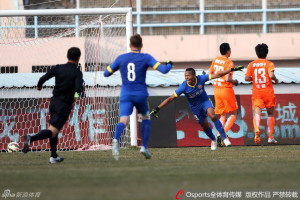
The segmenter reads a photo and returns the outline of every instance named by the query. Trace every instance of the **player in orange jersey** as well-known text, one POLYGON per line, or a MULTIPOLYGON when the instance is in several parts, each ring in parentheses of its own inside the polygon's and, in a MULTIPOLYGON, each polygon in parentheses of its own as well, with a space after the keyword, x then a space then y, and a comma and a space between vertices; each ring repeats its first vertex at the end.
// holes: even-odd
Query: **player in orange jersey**
POLYGON ((273 137, 274 131, 275 122, 274 115, 274 110, 276 103, 276 99, 274 94, 274 90, 272 81, 278 84, 278 80, 274 73, 274 63, 270 61, 266 60, 268 53, 268 46, 264 43, 256 45, 255 49, 258 59, 253 61, 249 63, 245 77, 245 81, 252 81, 252 96, 253 118, 253 122, 255 133, 255 137, 254 142, 259 145, 260 143, 260 129, 259 131, 261 110, 266 107, 268 116, 267 122, 268 126, 268 144, 274 144, 278 142, 273 137))
MULTIPOLYGON (((233 72, 232 72, 224 76, 213 81, 213 85, 215 88, 214 92, 215 100, 215 113, 220 115, 220 120, 226 133, 229 129, 230 130, 236 120, 237 116, 237 111, 238 107, 237 102, 233 88, 233 86, 238 84, 237 80, 233 79, 233 72), (229 115, 228 120, 227 115, 229 115)), ((213 60, 209 70, 209 74, 217 74, 218 72, 233 68, 234 64, 229 58, 231 54, 231 49, 229 43, 222 43, 220 46, 220 53, 222 54, 214 59, 213 60)), ((218 132, 217 138, 218 146, 223 146, 221 138, 218 132)))

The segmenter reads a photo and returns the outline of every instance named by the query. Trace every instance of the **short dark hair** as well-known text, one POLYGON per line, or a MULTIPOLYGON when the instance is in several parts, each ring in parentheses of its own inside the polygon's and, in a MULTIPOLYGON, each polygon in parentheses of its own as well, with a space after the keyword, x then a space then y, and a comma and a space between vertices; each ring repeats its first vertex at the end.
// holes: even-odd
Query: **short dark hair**
POLYGON ((189 71, 192 72, 193 75, 196 75, 195 69, 193 68, 186 68, 185 72, 189 71))
POLYGON ((267 44, 261 43, 262 44, 258 44, 255 48, 256 54, 258 57, 259 58, 266 58, 268 54, 268 48, 267 44))
POLYGON ((228 51, 231 49, 229 43, 222 43, 219 48, 221 55, 225 55, 227 52, 228 51))
POLYGON ((142 48, 143 44, 142 41, 142 37, 138 34, 136 34, 130 37, 130 44, 134 47, 138 48, 142 48))
POLYGON ((67 54, 67 58, 70 60, 74 61, 78 61, 81 55, 81 52, 79 48, 77 47, 72 47, 68 50, 67 54))

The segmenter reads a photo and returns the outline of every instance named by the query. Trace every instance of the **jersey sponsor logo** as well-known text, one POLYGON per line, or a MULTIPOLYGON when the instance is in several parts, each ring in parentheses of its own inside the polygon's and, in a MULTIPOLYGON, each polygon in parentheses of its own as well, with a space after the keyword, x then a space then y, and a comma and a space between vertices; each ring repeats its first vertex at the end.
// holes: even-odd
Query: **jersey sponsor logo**
POLYGON ((190 98, 194 98, 202 94, 203 90, 202 89, 192 94, 187 94, 187 97, 190 98))
POLYGON ((215 63, 223 65, 224 63, 225 65, 225 61, 223 60, 217 59, 216 58, 215 63))
POLYGON ((266 66, 266 63, 253 63, 253 67, 261 67, 266 66))

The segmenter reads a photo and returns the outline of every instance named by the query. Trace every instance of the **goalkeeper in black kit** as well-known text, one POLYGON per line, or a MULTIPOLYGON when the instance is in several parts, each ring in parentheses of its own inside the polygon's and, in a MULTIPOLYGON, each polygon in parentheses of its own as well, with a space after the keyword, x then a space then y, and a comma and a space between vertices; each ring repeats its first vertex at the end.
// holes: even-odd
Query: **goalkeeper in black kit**
POLYGON ((37 86, 37 90, 41 90, 44 83, 51 78, 55 76, 55 85, 53 91, 53 95, 51 98, 49 107, 50 117, 48 129, 42 130, 36 134, 32 135, 24 135, 23 153, 27 153, 29 149, 30 144, 35 141, 49 138, 51 154, 49 161, 52 164, 58 163, 65 160, 57 155, 58 134, 67 120, 71 111, 73 107, 74 97, 75 92, 80 93, 84 91, 83 82, 83 77, 82 73, 78 67, 79 60, 81 55, 80 49, 76 47, 73 47, 68 50, 67 54, 68 62, 65 64, 57 65, 50 70, 44 75, 39 79, 37 86))

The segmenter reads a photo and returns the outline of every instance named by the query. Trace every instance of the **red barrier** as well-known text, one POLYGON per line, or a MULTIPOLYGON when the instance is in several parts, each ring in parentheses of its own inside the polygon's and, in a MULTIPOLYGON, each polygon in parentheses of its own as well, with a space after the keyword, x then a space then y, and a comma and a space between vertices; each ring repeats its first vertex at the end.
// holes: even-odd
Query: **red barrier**
MULTIPOLYGON (((106 110, 111 110, 112 105, 108 103, 96 104, 92 102, 106 102, 105 98, 101 99, 84 98, 77 100, 69 119, 61 131, 62 135, 59 139, 59 149, 70 149, 87 148, 87 145, 100 144, 110 144, 114 126, 109 125, 108 121, 112 114, 116 115, 117 113, 111 112, 107 113, 106 110)), ((7 144, 12 141, 22 142, 22 135, 27 134, 36 133, 40 130, 47 127, 47 122, 49 118, 48 111, 48 107, 49 99, 0 99, 0 112, 1 116, 0 121, 0 150, 6 150, 7 144)), ((275 118, 276 122, 274 135, 280 144, 300 144, 300 132, 299 121, 300 113, 298 113, 300 94, 277 94, 277 105, 275 109, 275 118)), ((184 97, 180 97, 175 103, 174 110, 174 117, 167 120, 176 120, 176 133, 173 131, 177 136, 177 146, 210 146, 210 141, 194 118, 184 97)), ((227 132, 233 145, 254 145, 253 138, 254 137, 252 119, 252 114, 251 95, 237 95, 237 99, 239 103, 239 112, 237 120, 231 130, 227 132)), ((267 137, 267 117, 265 109, 261 116, 261 121, 262 143, 266 145, 267 137)), ((48 140, 38 141, 33 143, 34 149, 49 149, 48 140)), ((156 134, 161 134, 161 124, 160 129, 156 134)), ((214 128, 213 131, 216 135, 217 130, 214 128)), ((215 126, 210 121, 211 127, 215 126)), ((166 130, 171 127, 165 127, 166 130)))
MULTIPOLYGON (((275 123, 275 130, 274 137, 278 140, 279 144, 300 144, 300 129, 299 125, 300 111, 299 113, 300 104, 299 100, 300 98, 300 94, 277 94, 276 97, 277 104, 274 111, 275 123)), ((252 114, 251 95, 240 95, 241 103, 242 103, 243 115, 242 119, 243 123, 243 127, 245 134, 245 143, 247 144, 254 145, 253 139, 254 135, 253 129, 252 114)), ((264 108, 261 115, 261 121, 260 126, 262 142, 263 144, 267 144, 268 131, 267 124, 267 112, 264 108)))
MULTIPOLYGON (((300 144, 300 129, 298 121, 300 114, 297 109, 300 107, 300 94, 276 94, 277 101, 277 105, 274 113, 276 122, 274 135, 280 144, 300 144)), ((210 141, 194 118, 190 110, 186 101, 177 101, 175 108, 175 113, 177 136, 177 142, 178 146, 210 146, 210 141)), ((236 95, 240 106, 237 120, 232 128, 227 133, 233 145, 254 145, 253 137, 254 138, 252 118, 252 108, 251 95, 236 95)), ((263 109, 261 117, 261 126, 260 124, 262 143, 263 145, 267 144, 267 114, 265 109, 263 109)), ((216 135, 217 129, 213 128, 213 131, 216 135)), ((210 120, 210 126, 214 127, 212 122, 210 120)), ((184 96, 179 98, 185 98, 184 96)))

